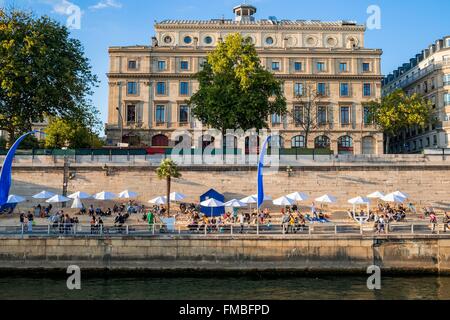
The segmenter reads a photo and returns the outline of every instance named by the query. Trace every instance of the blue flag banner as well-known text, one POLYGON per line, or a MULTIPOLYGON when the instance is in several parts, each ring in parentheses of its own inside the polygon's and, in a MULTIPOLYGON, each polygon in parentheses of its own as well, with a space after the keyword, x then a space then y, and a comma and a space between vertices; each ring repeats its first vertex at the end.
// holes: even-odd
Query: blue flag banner
POLYGON ((13 160, 15 156, 17 150, 21 142, 29 135, 36 133, 40 131, 32 131, 20 137, 14 144, 9 151, 4 161, 1 172, 0 177, 0 207, 6 204, 8 200, 9 194, 10 189, 12 181, 12 168, 13 160))
POLYGON ((264 167, 264 160, 266 153, 267 146, 271 139, 271 136, 268 136, 263 145, 261 150, 260 157, 258 165, 258 211, 259 209, 263 203, 265 198, 264 187, 263 171, 264 167))

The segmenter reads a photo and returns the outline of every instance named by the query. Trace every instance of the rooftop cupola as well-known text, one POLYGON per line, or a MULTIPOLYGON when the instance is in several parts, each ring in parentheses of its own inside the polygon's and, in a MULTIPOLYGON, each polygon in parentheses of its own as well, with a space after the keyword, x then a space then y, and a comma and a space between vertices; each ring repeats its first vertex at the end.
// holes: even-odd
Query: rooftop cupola
POLYGON ((248 22, 255 21, 255 17, 253 16, 257 11, 256 7, 255 7, 251 5, 244 4, 242 4, 232 9, 235 15, 235 21, 240 22, 248 22))

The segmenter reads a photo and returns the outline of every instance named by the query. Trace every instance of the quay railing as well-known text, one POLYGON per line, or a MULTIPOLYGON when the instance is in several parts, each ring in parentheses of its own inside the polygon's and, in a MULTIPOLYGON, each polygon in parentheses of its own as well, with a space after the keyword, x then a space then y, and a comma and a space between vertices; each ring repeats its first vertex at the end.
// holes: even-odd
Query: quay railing
POLYGON ((331 223, 323 224, 309 224, 305 226, 276 224, 266 224, 256 225, 252 224, 200 225, 186 225, 178 224, 171 226, 160 224, 142 225, 101 225, 95 226, 79 224, 68 224, 36 225, 29 229, 27 224, 12 226, 0 226, 0 237, 71 237, 141 237, 176 236, 203 236, 250 235, 263 236, 276 235, 289 236, 293 235, 304 236, 355 236, 402 235, 433 236, 439 236, 445 234, 449 227, 443 224, 417 223, 393 223, 386 225, 383 232, 378 232, 372 223, 362 225, 346 223, 335 224, 331 223))

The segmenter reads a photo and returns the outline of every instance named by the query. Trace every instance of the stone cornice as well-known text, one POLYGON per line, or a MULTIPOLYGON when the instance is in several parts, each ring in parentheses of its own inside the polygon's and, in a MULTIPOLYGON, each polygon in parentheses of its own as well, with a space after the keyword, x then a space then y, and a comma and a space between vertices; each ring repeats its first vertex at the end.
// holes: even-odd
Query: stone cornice
MULTIPOLYGON (((340 80, 344 79, 351 80, 366 80, 381 81, 384 77, 381 75, 367 75, 369 74, 361 75, 340 75, 328 75, 322 74, 318 75, 306 74, 277 74, 275 75, 278 79, 291 80, 305 80, 314 79, 318 80, 322 79, 327 80, 340 80)), ((192 79, 195 74, 185 74, 163 73, 135 73, 131 74, 125 73, 108 73, 107 76, 110 79, 119 79, 123 78, 130 79, 148 79, 146 80, 155 79, 192 79)), ((146 84, 149 85, 148 81, 146 84)))
MULTIPOLYGON (((321 48, 265 48, 257 47, 256 50, 260 55, 279 54, 288 55, 302 54, 307 55, 328 54, 363 55, 382 55, 382 49, 366 49, 368 48, 353 49, 337 48, 339 49, 321 48)), ((117 47, 110 47, 108 51, 110 53, 146 53, 150 55, 158 53, 188 54, 206 55, 216 48, 190 47, 117 47)))

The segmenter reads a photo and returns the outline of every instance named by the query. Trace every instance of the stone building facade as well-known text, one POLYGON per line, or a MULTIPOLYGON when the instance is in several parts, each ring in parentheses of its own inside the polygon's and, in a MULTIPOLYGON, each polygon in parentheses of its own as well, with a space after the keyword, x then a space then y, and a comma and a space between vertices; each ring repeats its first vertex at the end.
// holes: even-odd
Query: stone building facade
MULTIPOLYGON (((171 136, 174 131, 180 128, 190 133, 201 125, 191 115, 186 101, 199 87, 192 77, 201 67, 208 53, 229 34, 239 32, 253 42, 264 66, 282 80, 288 106, 289 114, 284 116, 273 115, 269 120, 270 128, 280 132, 282 148, 305 147, 305 136, 294 115, 302 112, 305 88, 313 88, 322 94, 317 115, 321 119, 320 124, 308 138, 308 147, 328 147, 336 153, 383 154, 383 134, 367 120, 364 102, 381 98, 381 50, 364 48, 365 26, 348 21, 328 22, 299 20, 255 19, 256 8, 249 5, 242 5, 234 8, 235 19, 214 19, 207 21, 179 20, 167 20, 155 23, 155 35, 150 46, 110 47, 109 52, 110 61, 108 121, 106 128, 108 145, 124 142, 133 145, 141 145, 158 147, 173 146, 177 143, 171 136)), ((194 139, 192 145, 202 145, 194 139)))
POLYGON ((449 148, 450 124, 450 35, 438 40, 413 58, 383 79, 383 87, 382 92, 385 96, 396 89, 401 88, 409 94, 419 93, 429 100, 430 100, 437 123, 432 123, 427 128, 414 127, 404 131, 394 138, 390 146, 390 153, 417 153, 429 148, 449 148))

